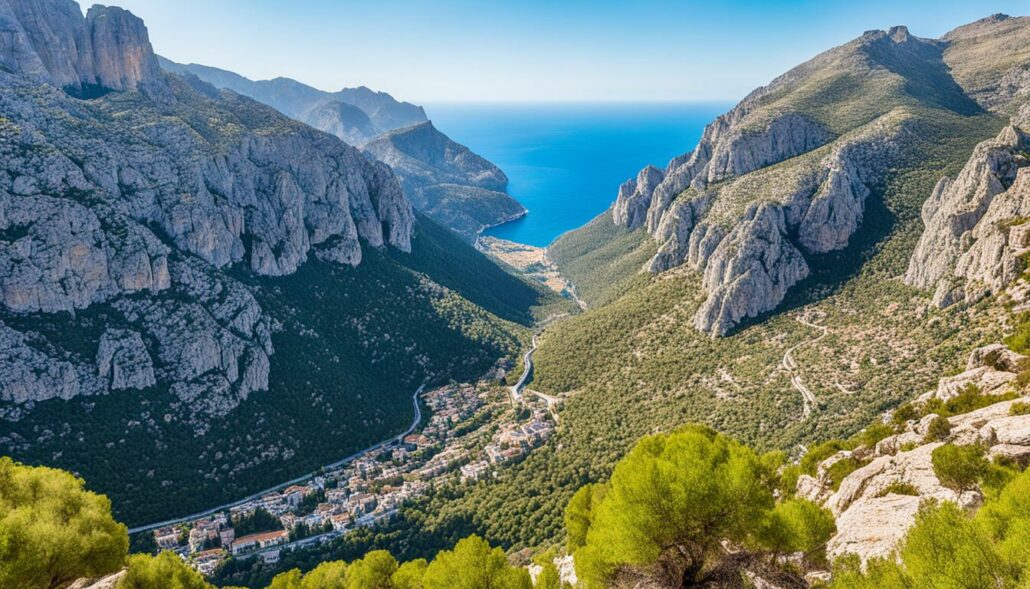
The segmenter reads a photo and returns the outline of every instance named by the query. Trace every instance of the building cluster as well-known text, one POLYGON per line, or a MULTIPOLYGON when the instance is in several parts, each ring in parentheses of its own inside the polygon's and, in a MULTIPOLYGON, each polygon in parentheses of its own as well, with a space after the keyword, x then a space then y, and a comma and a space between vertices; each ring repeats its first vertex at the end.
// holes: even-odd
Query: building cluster
POLYGON ((227 557, 248 558, 258 556, 271 564, 278 561, 280 550, 332 539, 359 527, 375 526, 395 516, 402 504, 448 480, 475 481, 490 472, 493 466, 517 458, 547 439, 555 429, 545 410, 533 410, 527 420, 507 405, 504 394, 494 387, 464 384, 446 386, 426 393, 423 399, 431 414, 424 428, 397 441, 366 453, 340 467, 318 473, 308 481, 233 505, 226 512, 153 531, 159 549, 175 551, 201 573, 209 576, 227 557), (233 526, 261 511, 264 519, 276 518, 281 529, 238 536, 233 526))

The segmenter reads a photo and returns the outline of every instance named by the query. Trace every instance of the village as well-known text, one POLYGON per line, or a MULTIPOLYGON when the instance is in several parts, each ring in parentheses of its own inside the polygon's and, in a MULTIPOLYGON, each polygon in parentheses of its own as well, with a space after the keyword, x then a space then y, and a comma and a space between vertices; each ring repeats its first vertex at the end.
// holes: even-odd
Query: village
POLYGON ((303 484, 296 484, 235 505, 208 517, 185 521, 152 531, 158 549, 173 551, 203 575, 210 575, 228 558, 260 558, 271 565, 278 562, 282 551, 333 540, 356 528, 376 526, 395 517, 404 503, 448 482, 473 483, 493 475, 498 465, 519 459, 552 436, 555 426, 553 408, 539 400, 517 398, 515 404, 508 391, 494 380, 470 384, 453 384, 425 392, 421 398, 430 415, 421 428, 395 442, 364 453, 340 467, 318 472, 303 484))

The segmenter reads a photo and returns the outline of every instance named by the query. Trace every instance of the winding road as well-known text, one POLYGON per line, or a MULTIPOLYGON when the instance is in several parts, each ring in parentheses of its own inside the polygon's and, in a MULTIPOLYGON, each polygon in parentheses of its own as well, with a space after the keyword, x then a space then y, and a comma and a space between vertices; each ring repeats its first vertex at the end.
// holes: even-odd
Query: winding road
MULTIPOLYGON (((259 498, 269 493, 294 485, 306 482, 315 477, 312 473, 276 485, 232 502, 213 507, 204 511, 181 517, 136 527, 128 529, 129 534, 144 532, 209 516, 259 498)), ((412 397, 415 415, 412 424, 402 433, 357 452, 333 463, 325 465, 321 469, 330 470, 342 466, 366 454, 399 442, 405 437, 414 432, 422 420, 422 415, 419 398, 426 386, 424 382, 415 392, 412 397)), ((304 539, 309 543, 317 538, 304 539)))
POLYGON ((804 384, 798 371, 798 364, 794 359, 792 354, 801 347, 815 343, 825 337, 828 333, 828 328, 824 326, 818 325, 810 322, 801 317, 796 317, 796 320, 803 325, 821 331, 820 335, 813 339, 802 342, 788 349, 785 353, 781 362, 782 368, 791 374, 791 385, 802 395, 803 401, 803 415, 805 418, 809 417, 814 407, 817 403, 817 399, 810 389, 804 384))
POLYGON ((537 348, 537 335, 532 336, 532 347, 523 355, 524 368, 523 372, 516 384, 510 387, 510 391, 513 404, 519 404, 523 402, 523 397, 521 392, 532 373, 533 367, 533 362, 532 357, 537 348))

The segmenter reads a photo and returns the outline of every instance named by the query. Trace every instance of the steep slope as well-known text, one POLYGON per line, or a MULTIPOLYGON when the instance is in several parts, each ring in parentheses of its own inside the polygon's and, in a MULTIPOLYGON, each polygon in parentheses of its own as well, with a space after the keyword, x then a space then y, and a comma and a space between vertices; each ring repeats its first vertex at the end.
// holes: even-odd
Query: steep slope
POLYGON ((950 75, 946 61, 948 42, 918 39, 899 28, 867 34, 787 73, 712 125, 693 154, 674 159, 666 170, 647 169, 622 190, 612 213, 556 240, 548 253, 591 305, 584 313, 548 326, 540 337, 531 388, 563 398, 560 429, 553 441, 496 481, 471 490, 457 506, 435 501, 420 511, 419 525, 456 534, 476 532, 506 546, 545 544, 561 532, 561 511, 576 486, 609 477, 613 463, 642 435, 698 420, 763 449, 789 449, 835 436, 845 437, 965 364, 958 353, 999 339, 1006 312, 990 300, 945 312, 930 306, 932 293, 908 286, 902 280, 924 228, 919 213, 940 178, 959 174, 977 144, 1001 133, 1007 118, 983 108, 950 75), (729 330, 697 330, 699 316, 729 330))
POLYGON ((866 199, 882 186, 890 163, 903 157, 902 151, 916 142, 921 118, 933 109, 949 117, 975 115, 981 108, 965 95, 946 70, 941 43, 912 37, 903 26, 886 31, 873 31, 848 44, 818 56, 752 93, 743 101, 708 127, 695 151, 673 160, 664 172, 650 166, 622 187, 612 213, 616 224, 631 229, 644 225, 659 245, 647 269, 656 273, 685 264, 702 273, 706 299, 693 321, 697 329, 723 336, 742 322, 776 308, 791 287, 808 276, 810 257, 844 249, 863 222, 866 199))
POLYGON ((526 210, 506 193, 507 179, 500 169, 443 134, 428 121, 423 108, 396 101, 388 94, 361 87, 330 93, 321 91, 288 78, 278 78, 266 81, 253 81, 231 72, 197 64, 181 65, 160 57, 163 69, 180 74, 193 75, 220 88, 226 88, 260 101, 299 121, 336 136, 389 164, 401 178, 407 196, 417 208, 436 221, 472 241, 482 229, 518 218, 526 210))
POLYGON ((405 192, 419 210, 469 239, 474 239, 483 228, 520 217, 527 211, 505 192, 508 180, 504 173, 490 162, 451 140, 428 122, 390 132, 361 145, 362 151, 389 165, 401 179, 405 192))
POLYGON ((533 306, 544 297, 540 290, 514 279, 465 244, 414 213, 391 170, 330 135, 318 132, 250 99, 197 81, 164 74, 158 67, 142 22, 124 10, 93 7, 85 18, 72 0, 0 0, 0 26, 7 32, 0 53, 0 317, 0 452, 89 474, 115 498, 118 511, 132 523, 202 506, 296 475, 396 432, 410 419, 410 393, 424 380, 476 377, 514 349, 533 306))

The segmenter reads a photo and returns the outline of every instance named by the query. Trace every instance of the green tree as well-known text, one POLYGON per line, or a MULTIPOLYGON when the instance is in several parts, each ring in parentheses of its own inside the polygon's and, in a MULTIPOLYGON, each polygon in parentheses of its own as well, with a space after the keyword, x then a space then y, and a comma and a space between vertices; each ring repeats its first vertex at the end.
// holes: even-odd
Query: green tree
POLYGON ((913 581, 914 589, 969 589, 1002 587, 1011 586, 1006 578, 1003 564, 987 534, 952 502, 944 502, 939 504, 929 503, 923 505, 917 515, 915 525, 907 536, 900 552, 904 568, 913 581))
POLYGON ((603 498, 606 491, 606 486, 602 484, 584 485, 573 495, 566 508, 564 515, 567 549, 571 553, 585 545, 587 533, 590 527, 593 515, 593 511, 603 498))
POLYGON ((424 589, 531 589, 532 586, 527 569, 510 566, 503 551, 497 548, 493 548, 484 540, 476 536, 471 536, 458 542, 453 550, 439 552, 424 573, 424 589))
POLYGON ((946 440, 949 436, 951 431, 951 424, 949 420, 943 416, 937 415, 930 422, 927 428, 927 432, 924 438, 924 443, 929 443, 946 440))
POLYGON ((588 585, 601 587, 622 566, 645 566, 660 562, 673 586, 688 587, 698 581, 710 557, 719 551, 719 542, 724 539, 739 542, 748 539, 773 505, 772 492, 764 483, 772 478, 754 452, 742 445, 707 428, 690 426, 671 434, 646 437, 616 466, 606 494, 594 511, 585 546, 575 553, 577 572, 588 585))
POLYGON ((347 567, 346 576, 346 589, 392 589, 391 577, 398 569, 398 564, 396 560, 388 551, 378 550, 367 553, 362 559, 354 561, 347 567))
POLYGON ((931 460, 933 469, 941 484, 960 493, 973 489, 979 480, 989 472, 989 464, 985 458, 983 449, 976 445, 959 446, 952 444, 945 444, 933 450, 931 460))
POLYGON ((537 577, 534 585, 534 589, 563 589, 563 584, 561 581, 560 574, 553 562, 546 562, 541 565, 541 570, 537 577))
POLYGON ((163 552, 157 556, 145 555, 134 555, 129 558, 126 573, 118 583, 116 589, 215 589, 206 582, 200 574, 188 566, 178 556, 171 552, 163 552))
POLYGON ((323 562, 312 570, 305 574, 300 585, 300 589, 346 589, 347 564, 341 561, 323 562))
POLYGON ((423 589, 424 586, 423 581, 428 563, 424 558, 403 563, 392 576, 391 579, 394 589, 423 589))
POLYGON ((276 575, 273 579, 267 589, 301 589, 303 576, 300 570, 296 568, 276 575))
POLYGON ((777 505, 768 515, 765 521, 756 534, 756 540, 761 547, 769 549, 775 554, 801 552, 810 557, 823 549, 836 530, 835 520, 829 511, 810 501, 799 499, 791 499, 777 505))
POLYGON ((124 562, 129 542, 126 527, 112 519, 110 502, 106 497, 85 490, 83 481, 66 472, 51 468, 22 466, 3 456, 0 460, 0 587, 7 589, 44 589, 61 587, 80 577, 98 577, 118 570, 124 562))

